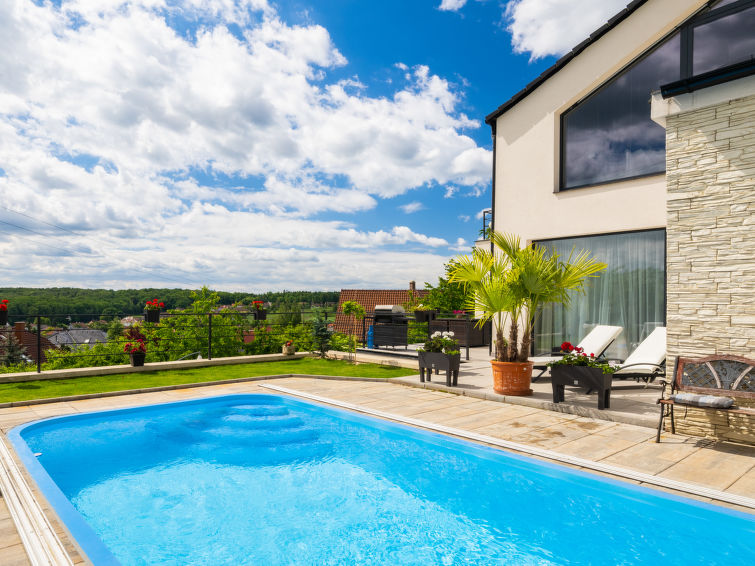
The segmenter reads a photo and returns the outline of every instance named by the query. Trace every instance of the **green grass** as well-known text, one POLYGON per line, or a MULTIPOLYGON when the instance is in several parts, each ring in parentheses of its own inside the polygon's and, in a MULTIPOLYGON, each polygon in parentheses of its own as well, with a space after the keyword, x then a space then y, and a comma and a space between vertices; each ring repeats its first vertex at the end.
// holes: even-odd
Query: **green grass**
POLYGON ((169 370, 47 380, 0 384, 0 403, 98 393, 203 382, 208 382, 247 377, 287 374, 301 374, 380 378, 390 378, 416 374, 417 370, 373 364, 363 364, 353 365, 343 360, 326 360, 311 358, 300 359, 175 370, 169 370))

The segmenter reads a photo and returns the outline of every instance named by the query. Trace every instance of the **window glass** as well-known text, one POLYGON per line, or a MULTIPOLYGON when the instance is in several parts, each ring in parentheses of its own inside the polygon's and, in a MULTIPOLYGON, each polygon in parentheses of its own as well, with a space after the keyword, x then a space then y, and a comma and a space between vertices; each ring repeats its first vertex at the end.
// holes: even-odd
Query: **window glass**
POLYGON ((755 7, 753 7, 693 28, 693 76, 725 66, 751 59, 755 56, 755 7))
POLYGON ((728 5, 738 1, 740 0, 720 0, 720 1, 713 4, 709 9, 710 10, 728 5))
POLYGON ((665 325, 665 229, 639 232, 544 241, 539 243, 556 251, 565 259, 574 250, 588 250, 599 260, 608 265, 599 277, 591 280, 585 294, 573 294, 569 308, 551 305, 545 308, 541 317, 535 326, 534 347, 536 355, 548 354, 565 340, 577 345, 596 324, 621 326, 624 330, 606 353, 608 357, 624 360, 655 327, 665 325))
POLYGON ((563 115, 563 127, 562 188, 571 188, 656 173, 665 171, 665 129, 650 119, 650 93, 662 85, 680 79, 680 36, 676 34, 641 60, 635 63, 606 85, 563 115))

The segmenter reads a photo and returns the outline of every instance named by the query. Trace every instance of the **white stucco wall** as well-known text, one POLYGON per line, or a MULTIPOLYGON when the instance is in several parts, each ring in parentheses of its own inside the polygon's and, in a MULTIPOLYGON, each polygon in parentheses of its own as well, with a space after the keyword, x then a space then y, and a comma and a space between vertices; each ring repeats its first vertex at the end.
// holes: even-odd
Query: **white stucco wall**
POLYGON ((666 227, 666 184, 664 175, 660 175, 559 192, 559 155, 560 115, 611 77, 672 31, 706 2, 699 0, 650 0, 629 17, 585 50, 534 91, 497 119, 496 149, 495 230, 519 234, 524 241, 551 238, 666 227))

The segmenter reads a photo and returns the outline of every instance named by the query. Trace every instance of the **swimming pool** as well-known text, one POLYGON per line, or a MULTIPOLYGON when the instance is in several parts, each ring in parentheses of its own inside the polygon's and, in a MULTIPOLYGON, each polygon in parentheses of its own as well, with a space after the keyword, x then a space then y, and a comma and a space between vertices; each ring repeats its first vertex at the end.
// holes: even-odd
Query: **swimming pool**
POLYGON ((749 564, 755 532, 754 517, 412 428, 276 395, 239 395, 56 418, 18 427, 8 434, 37 484, 94 564, 266 564, 487 564, 749 564))

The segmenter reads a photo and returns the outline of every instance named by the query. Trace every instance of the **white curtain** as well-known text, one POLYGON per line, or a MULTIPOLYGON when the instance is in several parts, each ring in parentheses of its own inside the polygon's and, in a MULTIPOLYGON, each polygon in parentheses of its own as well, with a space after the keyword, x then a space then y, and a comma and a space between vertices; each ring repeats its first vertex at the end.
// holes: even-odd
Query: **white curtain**
POLYGON ((606 352, 607 357, 623 360, 656 326, 665 326, 665 230, 646 231, 543 241, 537 243, 555 250, 566 260, 572 251, 588 250, 598 260, 606 263, 607 267, 598 278, 590 281, 584 294, 573 293, 570 305, 566 308, 552 305, 544 308, 542 316, 535 327, 534 347, 536 355, 546 354, 566 340, 576 344, 597 324, 622 326, 625 330, 606 352))

